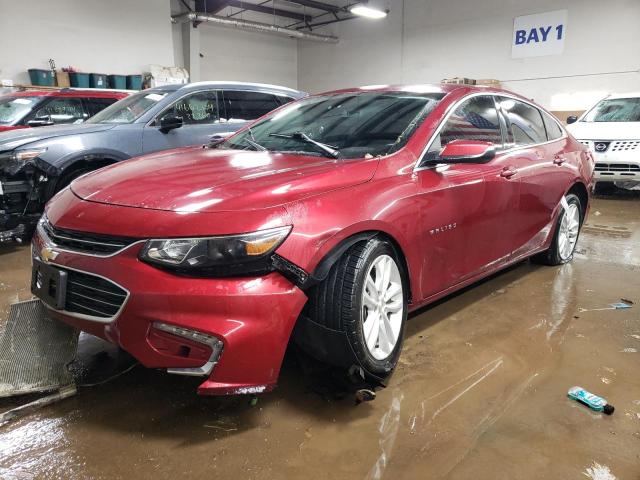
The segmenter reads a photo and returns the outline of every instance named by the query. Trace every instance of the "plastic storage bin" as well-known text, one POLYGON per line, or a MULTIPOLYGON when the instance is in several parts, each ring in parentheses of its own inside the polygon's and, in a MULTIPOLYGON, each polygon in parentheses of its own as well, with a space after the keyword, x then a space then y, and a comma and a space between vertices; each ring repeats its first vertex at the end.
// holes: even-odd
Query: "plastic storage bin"
POLYGON ((89 73, 90 83, 90 87, 93 88, 103 88, 101 89, 107 88, 107 75, 103 74, 95 73, 91 73, 90 75, 89 73))
POLYGON ((142 75, 129 75, 126 77, 127 89, 132 90, 141 90, 142 86, 142 75))
POLYGON ((69 76, 71 87, 82 88, 89 88, 90 84, 89 73, 71 72, 70 71, 69 76))
POLYGON ((123 90, 127 88, 127 85, 126 76, 122 75, 108 75, 108 88, 115 89, 123 89, 123 90))
POLYGON ((28 71, 32 85, 39 86, 54 86, 54 79, 53 74, 51 70, 35 69, 29 69, 28 71))

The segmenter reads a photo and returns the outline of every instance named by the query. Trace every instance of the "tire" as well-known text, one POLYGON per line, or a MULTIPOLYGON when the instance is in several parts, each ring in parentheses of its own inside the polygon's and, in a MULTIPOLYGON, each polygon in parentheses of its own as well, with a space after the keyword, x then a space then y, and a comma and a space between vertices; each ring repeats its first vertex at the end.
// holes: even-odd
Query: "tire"
POLYGON ((557 221, 553 239, 551 245, 547 250, 536 255, 532 259, 534 262, 553 266, 567 263, 572 260, 584 217, 584 211, 580 201, 579 197, 574 194, 569 194, 564 197, 563 206, 557 221))
POLYGON ((93 170, 86 167, 68 171, 62 174, 55 183, 52 183, 45 192, 44 202, 48 201, 56 194, 71 184, 72 181, 81 176, 93 170))
MULTIPOLYGON (((354 245, 334 264, 325 280, 309 292, 308 314, 316 322, 328 328, 345 333, 357 359, 365 370, 377 376, 387 375, 395 368, 401 351, 408 308, 407 282, 406 275, 394 249, 388 242, 375 238, 354 245), (389 281, 385 287, 375 281, 383 282, 382 271, 387 271, 389 281), (381 288, 385 293, 386 301, 381 301, 378 292, 381 288)), ((324 359, 330 364, 332 359, 324 359)))
POLYGON ((614 182, 596 182, 594 189, 594 194, 599 195, 610 195, 616 192, 617 188, 614 182))

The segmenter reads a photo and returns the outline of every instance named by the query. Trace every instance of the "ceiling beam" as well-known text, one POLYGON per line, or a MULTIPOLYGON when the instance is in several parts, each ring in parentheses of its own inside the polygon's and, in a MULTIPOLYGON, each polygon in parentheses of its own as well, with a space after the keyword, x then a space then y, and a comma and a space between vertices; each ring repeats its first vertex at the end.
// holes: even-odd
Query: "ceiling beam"
POLYGON ((327 3, 314 0, 284 0, 288 2, 320 10, 327 12, 346 12, 347 10, 343 7, 332 5, 327 3))
POLYGON ((195 10, 199 12, 213 13, 217 13, 221 10, 229 6, 229 2, 226 0, 195 0, 195 10))
MULTIPOLYGON (((304 14, 263 5, 251 3, 243 0, 226 0, 217 3, 224 3, 225 7, 228 6, 239 8, 245 10, 288 18, 307 23, 311 21, 313 17, 310 15, 304 15, 304 14)), ((208 14, 213 12, 207 11, 208 14)), ((210 1, 212 0, 205 0, 210 1)))

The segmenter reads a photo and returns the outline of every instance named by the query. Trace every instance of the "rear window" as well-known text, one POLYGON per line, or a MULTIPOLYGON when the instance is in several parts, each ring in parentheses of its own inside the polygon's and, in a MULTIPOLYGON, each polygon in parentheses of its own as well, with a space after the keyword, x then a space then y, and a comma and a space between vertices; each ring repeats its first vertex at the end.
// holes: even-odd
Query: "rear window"
POLYGON ((228 122, 254 120, 266 114, 282 105, 276 95, 258 92, 226 90, 223 92, 224 104, 224 109, 228 122))
POLYGON ((89 107, 89 112, 91 116, 92 116, 103 110, 118 101, 118 98, 107 98, 102 97, 98 98, 91 98, 85 99, 89 107))

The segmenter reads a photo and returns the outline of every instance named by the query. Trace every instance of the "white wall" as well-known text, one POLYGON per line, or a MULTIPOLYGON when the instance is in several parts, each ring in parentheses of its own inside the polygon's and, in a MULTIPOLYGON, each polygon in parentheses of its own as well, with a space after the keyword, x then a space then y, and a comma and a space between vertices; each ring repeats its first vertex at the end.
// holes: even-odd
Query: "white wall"
MULTIPOLYGON (((640 90, 640 0, 565 0, 386 0, 391 10, 389 18, 379 21, 359 19, 336 24, 317 32, 336 34, 342 39, 338 45, 317 43, 205 24, 198 26, 200 79, 253 81, 279 84, 314 92, 349 86, 371 84, 436 82, 446 77, 498 78, 507 87, 537 100, 553 110, 577 110, 585 107, 595 97, 609 91, 640 90), (562 55, 521 59, 511 59, 511 39, 514 16, 564 8, 569 11, 565 51, 562 55)), ((86 72, 113 73, 137 73, 148 69, 149 64, 185 66, 188 59, 183 47, 184 26, 170 24, 169 15, 184 10, 179 0, 0 0, 0 79, 8 78, 20 83, 28 81, 26 70, 33 67, 47 68, 47 58, 54 58, 59 68, 70 64, 86 72)), ((272 21, 257 14, 246 18, 261 21, 272 21)))
POLYGON ((168 0, 21 0, 17 1, 0 0, 0 79, 10 79, 19 83, 29 83, 27 68, 49 68, 48 59, 53 57, 58 68, 71 65, 84 72, 127 74, 138 74, 148 70, 149 64, 174 65, 169 6, 168 0))
MULTIPOLYGON (((195 30, 190 23, 179 22, 172 26, 173 47, 176 66, 188 68, 194 81, 219 80, 270 83, 295 88, 297 87, 298 66, 297 47, 296 41, 284 37, 241 30, 202 22, 195 30), (198 50, 195 56, 189 56, 189 44, 191 40, 198 50), (189 64, 192 59, 199 64, 195 69, 189 64)), ((273 16, 251 12, 242 12, 237 18, 267 23, 273 22, 273 16)), ((176 15, 188 12, 183 4, 177 0, 170 0, 171 14, 176 15)), ((226 15, 236 13, 240 10, 229 7, 217 15, 226 15)), ((277 17, 277 23, 282 25, 291 21, 277 17)))
POLYGON ((571 110, 584 108, 597 96, 610 91, 640 90, 640 0, 610 0, 604 3, 599 0, 493 0, 482 1, 442 0, 395 0, 390 2, 391 13, 387 19, 376 22, 360 19, 333 25, 325 32, 337 34, 342 40, 337 46, 299 42, 299 87, 311 91, 317 91, 364 84, 437 82, 445 77, 498 78, 507 87, 536 100, 552 110, 571 110), (569 14, 565 50, 562 55, 520 59, 511 59, 511 40, 514 16, 568 8, 569 14), (608 73, 629 71, 634 73, 608 73))
POLYGON ((225 80, 267 83, 297 88, 298 82, 298 68, 297 45, 295 40, 274 35, 237 30, 232 28, 202 24, 197 28, 200 32, 200 52, 203 56, 200 60, 200 80, 225 80))

